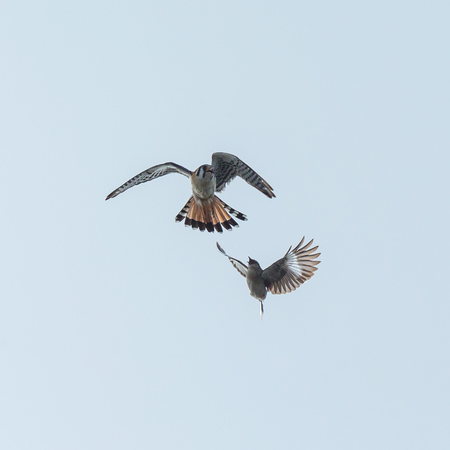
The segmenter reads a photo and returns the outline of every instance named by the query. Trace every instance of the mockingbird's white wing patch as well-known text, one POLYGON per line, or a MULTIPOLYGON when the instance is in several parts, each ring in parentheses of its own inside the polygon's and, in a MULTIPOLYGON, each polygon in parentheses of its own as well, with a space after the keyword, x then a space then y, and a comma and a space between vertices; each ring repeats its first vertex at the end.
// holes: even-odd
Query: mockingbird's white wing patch
POLYGON ((284 257, 277 261, 267 268, 263 270, 262 277, 267 288, 272 294, 285 294, 293 291, 306 281, 312 277, 317 269, 316 265, 321 262, 315 260, 321 254, 313 252, 317 250, 318 246, 310 248, 313 242, 313 239, 307 244, 302 247, 305 237, 300 242, 294 249, 289 248, 284 257))

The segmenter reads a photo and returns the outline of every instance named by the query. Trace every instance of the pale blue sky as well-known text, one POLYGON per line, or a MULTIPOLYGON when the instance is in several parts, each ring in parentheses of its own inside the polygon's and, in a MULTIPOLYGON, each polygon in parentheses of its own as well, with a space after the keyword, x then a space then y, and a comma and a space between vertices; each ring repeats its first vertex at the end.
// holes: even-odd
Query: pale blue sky
POLYGON ((449 150, 450 8, 447 1, 307 2, 141 2, 71 1, 4 1, 0 7, 1 204, 0 417, 0 449, 98 449, 446 449, 450 447, 449 340, 449 150), (105 203, 106 195, 132 176, 155 164, 172 160, 192 170, 209 161, 214 150, 237 154, 272 185, 278 198, 270 200, 238 179, 220 197, 250 218, 237 229, 222 235, 194 232, 173 221, 191 194, 188 179, 174 174, 137 187, 105 203), (293 294, 267 297, 263 322, 245 281, 214 246, 217 239, 228 253, 244 261, 250 255, 266 267, 304 236, 320 246, 322 264, 314 277, 293 294))

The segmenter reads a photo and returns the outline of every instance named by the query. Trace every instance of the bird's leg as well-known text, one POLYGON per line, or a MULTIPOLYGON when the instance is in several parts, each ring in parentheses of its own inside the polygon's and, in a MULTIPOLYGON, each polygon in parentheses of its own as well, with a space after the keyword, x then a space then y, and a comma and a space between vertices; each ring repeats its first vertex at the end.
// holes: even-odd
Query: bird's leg
POLYGON ((264 311, 263 304, 262 300, 260 300, 260 313, 261 319, 262 321, 264 311))

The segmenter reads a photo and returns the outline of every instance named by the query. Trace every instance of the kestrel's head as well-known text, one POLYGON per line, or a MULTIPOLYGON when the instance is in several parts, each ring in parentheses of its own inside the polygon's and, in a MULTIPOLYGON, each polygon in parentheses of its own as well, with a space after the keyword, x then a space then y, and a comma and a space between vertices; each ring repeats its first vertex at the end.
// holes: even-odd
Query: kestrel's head
POLYGON ((248 258, 248 264, 250 265, 259 266, 259 265, 258 261, 255 260, 249 257, 248 258))
POLYGON ((198 178, 207 179, 212 179, 214 176, 214 169, 212 166, 208 165, 202 165, 196 170, 195 174, 196 174, 198 178))

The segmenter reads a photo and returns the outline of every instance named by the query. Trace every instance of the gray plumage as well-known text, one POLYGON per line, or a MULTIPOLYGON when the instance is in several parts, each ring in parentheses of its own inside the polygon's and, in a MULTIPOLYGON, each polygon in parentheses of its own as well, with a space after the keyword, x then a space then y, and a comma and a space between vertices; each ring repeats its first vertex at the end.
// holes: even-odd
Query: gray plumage
POLYGON ((263 270, 257 261, 249 257, 248 266, 240 261, 230 256, 216 243, 219 251, 227 257, 240 274, 245 277, 250 291, 250 294, 260 302, 261 319, 263 312, 263 301, 266 297, 268 291, 275 295, 288 293, 293 291, 313 276, 320 261, 315 261, 321 253, 314 253, 318 248, 318 246, 312 247, 313 239, 302 247, 305 237, 301 241, 294 249, 290 248, 282 258, 263 270))

